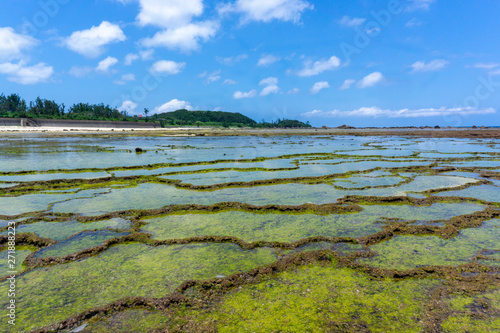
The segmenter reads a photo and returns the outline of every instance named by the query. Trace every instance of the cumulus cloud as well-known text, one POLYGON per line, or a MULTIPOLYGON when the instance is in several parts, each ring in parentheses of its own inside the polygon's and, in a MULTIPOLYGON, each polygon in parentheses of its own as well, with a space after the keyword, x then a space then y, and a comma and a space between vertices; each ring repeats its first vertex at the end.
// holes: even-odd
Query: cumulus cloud
POLYGON ((279 92, 280 88, 277 86, 278 80, 276 77, 269 77, 260 81, 259 85, 261 86, 265 86, 261 92, 260 91, 260 96, 266 96, 270 94, 275 94, 279 92))
POLYGON ((144 46, 149 47, 164 47, 185 52, 198 49, 200 42, 206 41, 215 35, 219 27, 219 23, 215 21, 193 22, 193 18, 197 17, 203 14, 204 8, 202 0, 138 0, 140 4, 140 11, 137 17, 138 23, 143 26, 150 25, 156 26, 163 29, 151 37, 143 39, 139 42, 144 46))
POLYGON ((342 84, 339 89, 342 90, 346 90, 352 87, 350 86, 355 82, 357 81, 352 79, 348 79, 346 80, 342 84))
POLYGON ((200 41, 206 41, 215 35, 218 28, 218 23, 214 21, 208 21, 204 22, 186 24, 186 25, 157 32, 153 37, 142 39, 141 44, 146 47, 165 47, 171 49, 178 50, 186 52, 198 49, 200 41))
POLYGON ((233 99, 251 98, 255 97, 257 95, 257 91, 256 90, 252 90, 248 92, 246 92, 236 91, 233 95, 233 99))
POLYGON ((137 17, 137 20, 141 26, 152 25, 167 28, 179 27, 190 23, 193 17, 200 16, 203 12, 203 0, 139 0, 140 6, 140 11, 137 17))
POLYGON ((371 117, 376 118, 380 117, 395 118, 405 118, 428 117, 448 116, 457 115, 463 116, 470 115, 477 115, 492 114, 496 112, 496 110, 492 108, 485 108, 481 109, 472 107, 466 107, 448 108, 444 107, 438 108, 427 108, 411 110, 412 109, 404 109, 396 110, 382 109, 378 107, 363 107, 358 109, 349 111, 339 111, 341 110, 326 111, 316 110, 302 114, 302 116, 309 117, 321 117, 325 118, 332 117, 371 117))
POLYGON ((117 64, 118 63, 118 59, 110 56, 106 58, 99 62, 96 68, 96 71, 100 72, 105 73, 109 72, 110 68, 117 64))
POLYGON ((157 74, 174 75, 179 73, 182 71, 186 64, 185 62, 178 62, 167 60, 161 60, 156 62, 151 66, 150 70, 153 74, 157 74))
POLYGON ((131 53, 126 55, 124 61, 124 65, 129 66, 136 60, 139 59, 139 56, 140 55, 131 53))
POLYGON ((279 92, 280 90, 280 88, 276 85, 269 85, 271 86, 267 86, 260 92, 260 96, 266 96, 270 94, 275 94, 279 92))
POLYGON ((104 21, 98 26, 93 26, 89 29, 74 32, 68 37, 64 39, 63 44, 71 50, 87 57, 94 58, 100 56, 105 50, 105 46, 109 44, 123 41, 127 38, 119 26, 106 21, 104 21))
POLYGON ((189 102, 176 99, 169 100, 171 101, 165 103, 160 106, 157 107, 153 110, 153 114, 159 113, 170 112, 175 111, 180 109, 193 110, 193 108, 189 102))
POLYGON ((290 90, 286 93, 289 94, 296 94, 300 92, 300 89, 296 88, 294 88, 290 90))
POLYGON ((134 114, 138 104, 132 101, 128 100, 125 100, 119 108, 118 106, 118 110, 123 112, 124 111, 128 114, 134 114))
POLYGON ((418 61, 411 65, 413 73, 418 72, 422 72, 437 71, 442 69, 447 65, 450 63, 447 60, 437 59, 426 63, 423 61, 418 61))
POLYGON ((354 84, 356 81, 353 79, 346 79, 340 87, 339 89, 342 90, 346 90, 350 88, 352 84, 354 84))
POLYGON ((18 64, 8 62, 0 64, 0 73, 7 75, 7 79, 12 82, 14 82, 25 85, 34 84, 47 81, 51 77, 54 72, 53 67, 49 66, 44 63, 39 63, 32 66, 28 66, 21 60, 18 64))
POLYGON ((275 77, 267 77, 269 78, 262 79, 259 83, 259 85, 276 85, 278 83, 278 79, 275 77))
POLYGON ((29 36, 19 34, 15 32, 13 28, 9 27, 0 28, 0 60, 8 61, 21 58, 23 50, 29 49, 39 44, 39 41, 29 36))
POLYGON ((375 72, 366 76, 357 83, 357 87, 360 88, 365 88, 372 87, 377 84, 381 82, 384 78, 384 76, 379 72, 375 72))
POLYGON ((242 23, 246 23, 250 21, 257 21, 268 22, 274 20, 291 21, 295 23, 299 22, 303 12, 309 9, 313 9, 315 7, 306 1, 302 0, 238 0, 233 4, 228 4, 219 6, 219 11, 221 14, 228 13, 238 13, 242 14, 242 23))
POLYGON ((282 59, 278 57, 273 55, 268 54, 270 55, 262 55, 257 64, 257 66, 268 66, 272 64, 281 60, 282 59))
POLYGON ((326 60, 319 60, 314 62, 310 61, 304 62, 304 68, 298 71, 297 74, 299 76, 305 77, 317 75, 325 71, 333 70, 339 67, 341 63, 340 58, 333 56, 326 60))
POLYGON ((310 91, 312 94, 316 94, 317 93, 323 89, 331 87, 327 81, 319 81, 321 82, 316 82, 313 86, 310 91))
POLYGON ((223 84, 226 85, 233 85, 237 84, 237 82, 231 79, 228 79, 224 80, 223 84))
POLYGON ((339 22, 341 25, 349 27, 357 27, 363 24, 363 23, 367 20, 363 18, 359 18, 353 17, 355 18, 351 18, 348 16, 344 16, 339 22))
POLYGON ((154 50, 152 49, 147 49, 149 50, 144 50, 139 52, 139 54, 131 53, 127 54, 125 57, 124 61, 124 65, 128 66, 132 64, 134 61, 139 59, 140 58, 144 61, 153 59, 152 58, 152 54, 153 56, 154 50))

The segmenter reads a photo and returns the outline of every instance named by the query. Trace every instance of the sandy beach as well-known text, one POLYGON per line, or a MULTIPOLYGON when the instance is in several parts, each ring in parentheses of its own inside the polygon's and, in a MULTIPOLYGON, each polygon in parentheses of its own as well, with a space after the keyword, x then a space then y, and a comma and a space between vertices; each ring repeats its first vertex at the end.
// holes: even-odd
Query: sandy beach
POLYGON ((67 136, 67 135, 90 136, 115 135, 140 136, 247 136, 304 135, 375 136, 401 136, 447 138, 474 138, 493 139, 500 138, 500 129, 494 128, 443 128, 439 129, 397 128, 368 128, 350 129, 328 128, 283 129, 226 128, 192 127, 148 128, 102 128, 68 127, 32 127, 10 126, 0 126, 0 137, 33 134, 51 137, 67 136))

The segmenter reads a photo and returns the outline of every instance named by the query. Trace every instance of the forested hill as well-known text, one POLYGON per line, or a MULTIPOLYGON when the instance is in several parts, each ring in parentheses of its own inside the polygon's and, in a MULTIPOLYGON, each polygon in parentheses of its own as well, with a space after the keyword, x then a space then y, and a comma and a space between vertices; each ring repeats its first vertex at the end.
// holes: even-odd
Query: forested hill
POLYGON ((185 109, 169 112, 151 115, 149 110, 145 108, 143 113, 145 117, 137 115, 128 115, 126 111, 120 111, 118 108, 103 104, 75 103, 67 109, 65 105, 51 100, 43 99, 39 97, 34 101, 28 103, 17 94, 13 94, 6 96, 0 93, 0 118, 33 118, 56 119, 95 120, 130 121, 138 121, 155 122, 159 123, 163 126, 212 126, 235 127, 274 128, 287 128, 312 127, 308 122, 304 123, 298 120, 280 119, 270 122, 263 121, 259 123, 250 118, 239 113, 218 111, 189 111, 185 109))
POLYGON ((254 126, 258 123, 250 118, 239 113, 216 111, 189 111, 185 109, 181 109, 176 111, 157 114, 150 116, 150 121, 160 121, 165 123, 165 125, 222 125, 222 124, 230 126, 240 125, 245 126, 254 126))

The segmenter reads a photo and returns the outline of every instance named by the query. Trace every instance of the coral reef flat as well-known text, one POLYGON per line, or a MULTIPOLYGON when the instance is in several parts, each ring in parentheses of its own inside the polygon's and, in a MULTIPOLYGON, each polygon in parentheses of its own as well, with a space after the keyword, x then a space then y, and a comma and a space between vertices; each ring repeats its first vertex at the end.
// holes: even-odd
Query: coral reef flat
MULTIPOLYGON (((0 293, 7 296, 11 283, 11 270, 16 272, 16 326, 0 325, 0 332, 377 332, 500 332, 500 131, 495 129, 317 129, 276 130, 184 128, 100 131, 31 128, 25 129, 5 128, 0 131, 0 281, 0 293), (8 265, 12 231, 15 230, 15 264, 8 265)), ((2 297, 0 307, 6 310, 10 299, 2 297)))

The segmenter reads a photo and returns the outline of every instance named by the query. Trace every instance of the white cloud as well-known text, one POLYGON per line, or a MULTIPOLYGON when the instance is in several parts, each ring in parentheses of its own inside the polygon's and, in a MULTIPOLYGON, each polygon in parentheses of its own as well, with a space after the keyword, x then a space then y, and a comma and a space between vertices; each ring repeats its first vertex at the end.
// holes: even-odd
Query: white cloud
POLYGON ((179 50, 185 52, 198 49, 200 41, 205 41, 214 36, 218 28, 218 23, 214 21, 205 21, 207 22, 191 23, 186 25, 157 32, 153 37, 142 39, 141 44, 146 47, 166 47, 166 48, 179 50))
POLYGON ((135 74, 129 73, 131 74, 123 74, 121 77, 122 80, 127 81, 135 81, 135 74))
POLYGON ((412 12, 418 10, 429 10, 431 4, 435 2, 435 0, 409 0, 409 2, 406 6, 405 11, 410 12, 412 12))
POLYGON ((176 99, 173 99, 168 102, 167 102, 162 105, 157 107, 153 110, 153 114, 159 113, 170 112, 175 111, 180 109, 193 110, 193 108, 189 102, 176 99))
POLYGON ((487 108, 481 109, 470 107, 466 107, 448 108, 444 107, 438 108, 429 108, 410 110, 412 109, 390 110, 385 110, 378 107, 364 107, 350 111, 339 111, 341 110, 326 111, 316 110, 302 114, 302 116, 309 117, 321 117, 325 118, 332 117, 372 117, 376 118, 380 117, 395 118, 405 118, 428 117, 448 116, 457 115, 463 116, 470 115, 475 115, 492 114, 496 112, 496 110, 492 108, 487 108))
POLYGON ((305 10, 314 8, 314 6, 303 0, 238 0, 233 4, 227 4, 219 7, 219 13, 228 13, 235 12, 243 14, 242 23, 246 23, 250 21, 257 21, 268 22, 272 20, 277 20, 297 22, 299 21, 302 14, 305 10))
POLYGON ((124 85, 128 82, 131 81, 135 81, 136 79, 134 74, 123 74, 120 80, 116 80, 112 82, 115 84, 120 85, 124 85))
POLYGON ((323 89, 331 87, 327 81, 319 81, 321 82, 316 82, 313 86, 310 91, 312 94, 316 94, 317 93, 323 89))
POLYGON ((257 64, 257 66, 268 66, 272 64, 281 60, 282 59, 278 57, 273 55, 262 55, 257 64))
POLYGON ((471 67, 485 69, 491 70, 492 69, 500 66, 500 63, 478 63, 476 64, 471 66, 471 67))
POLYGON ((204 72, 199 75, 199 77, 205 78, 206 76, 205 84, 209 84, 217 81, 221 79, 220 73, 222 72, 220 70, 210 73, 204 72))
POLYGON ((359 88, 363 88, 372 87, 378 83, 380 83, 384 78, 384 76, 379 72, 375 72, 366 76, 357 83, 357 87, 359 88))
POLYGON ((125 100, 119 108, 118 106, 118 110, 123 112, 124 111, 128 114, 134 114, 138 104, 132 101, 128 100, 125 100))
POLYGON ((303 69, 297 72, 297 75, 304 77, 317 75, 325 71, 333 70, 339 67, 341 63, 339 57, 333 56, 326 60, 320 60, 315 62, 309 61, 305 61, 303 69))
POLYGON ((260 81, 259 85, 276 85, 278 83, 278 79, 275 77, 269 77, 260 81))
POLYGON ((289 94, 296 94, 300 92, 300 89, 296 88, 294 88, 290 90, 286 93, 289 94))
POLYGON ((73 51, 88 57, 97 57, 102 54, 105 50, 104 46, 113 43, 124 41, 126 38, 119 26, 106 21, 104 21, 98 26, 93 26, 89 29, 74 32, 68 37, 64 39, 63 44, 73 51))
POLYGON ((178 62, 172 61, 162 60, 153 64, 150 69, 152 73, 156 74, 160 74, 173 75, 180 73, 187 63, 183 62, 178 62))
POLYGON ((137 19, 140 25, 152 25, 164 28, 177 28, 189 24, 192 20, 193 17, 200 16, 203 12, 203 0, 139 0, 140 6, 140 12, 137 19))
POLYGON ((355 81, 356 80, 350 79, 346 79, 343 83, 339 89, 342 90, 346 90, 350 88, 353 83, 354 85, 355 81))
POLYGON ((98 66, 96 67, 96 71, 104 73, 107 73, 110 69, 110 68, 118 63, 118 59, 114 57, 109 56, 98 63, 98 66))
POLYGON ((270 94, 275 94, 279 92, 280 88, 277 86, 278 80, 276 77, 269 77, 260 81, 259 85, 261 86, 263 85, 265 86, 261 92, 260 91, 260 96, 266 96, 270 94))
POLYGON ((260 92, 260 96, 266 96, 270 94, 275 94, 279 92, 280 90, 280 88, 276 85, 270 85, 263 88, 264 89, 260 92))
POLYGON ((247 54, 243 54, 233 57, 224 57, 226 58, 217 57, 216 60, 220 63, 229 66, 231 66, 249 57, 248 56, 247 54))
POLYGON ((0 29, 0 60, 4 60, 7 61, 21 58, 23 50, 28 49, 39 44, 39 41, 29 36, 18 34, 10 27, 4 27, 0 29))
POLYGON ((94 68, 87 66, 72 66, 69 72, 69 74, 78 78, 81 78, 86 76, 93 72, 94 68))
POLYGON ((228 79, 224 80, 223 84, 226 85, 233 85, 237 84, 237 82, 231 79, 228 79))
POLYGON ((424 72, 435 71, 443 69, 445 66, 449 64, 449 62, 445 60, 439 59, 437 59, 426 63, 423 61, 418 61, 411 65, 413 73, 418 72, 424 72))
POLYGON ((233 99, 251 98, 255 97, 257 95, 257 91, 256 90, 252 90, 248 92, 246 92, 236 91, 233 95, 233 99))
POLYGON ((136 60, 139 59, 139 55, 131 53, 126 55, 124 61, 124 65, 129 66, 136 60))
POLYGON ((139 51, 139 54, 141 58, 141 60, 145 61, 153 59, 154 49, 147 49, 149 50, 145 50, 139 51))
POLYGON ((136 60, 140 58, 144 61, 153 59, 152 58, 152 54, 153 56, 154 51, 153 49, 149 49, 147 50, 139 51, 139 54, 131 53, 127 54, 124 60, 124 65, 128 66, 130 65, 136 60))
POLYGON ((8 62, 0 64, 0 74, 6 74, 9 81, 14 82, 25 85, 38 83, 42 82, 46 82, 52 75, 54 71, 52 66, 49 66, 44 63, 39 63, 35 65, 31 66, 27 66, 23 61, 16 64, 8 62))
POLYGON ((359 18, 353 17, 355 18, 351 18, 348 16, 344 16, 339 22, 340 25, 351 27, 357 27, 363 24, 363 23, 367 20, 363 18, 359 18))

